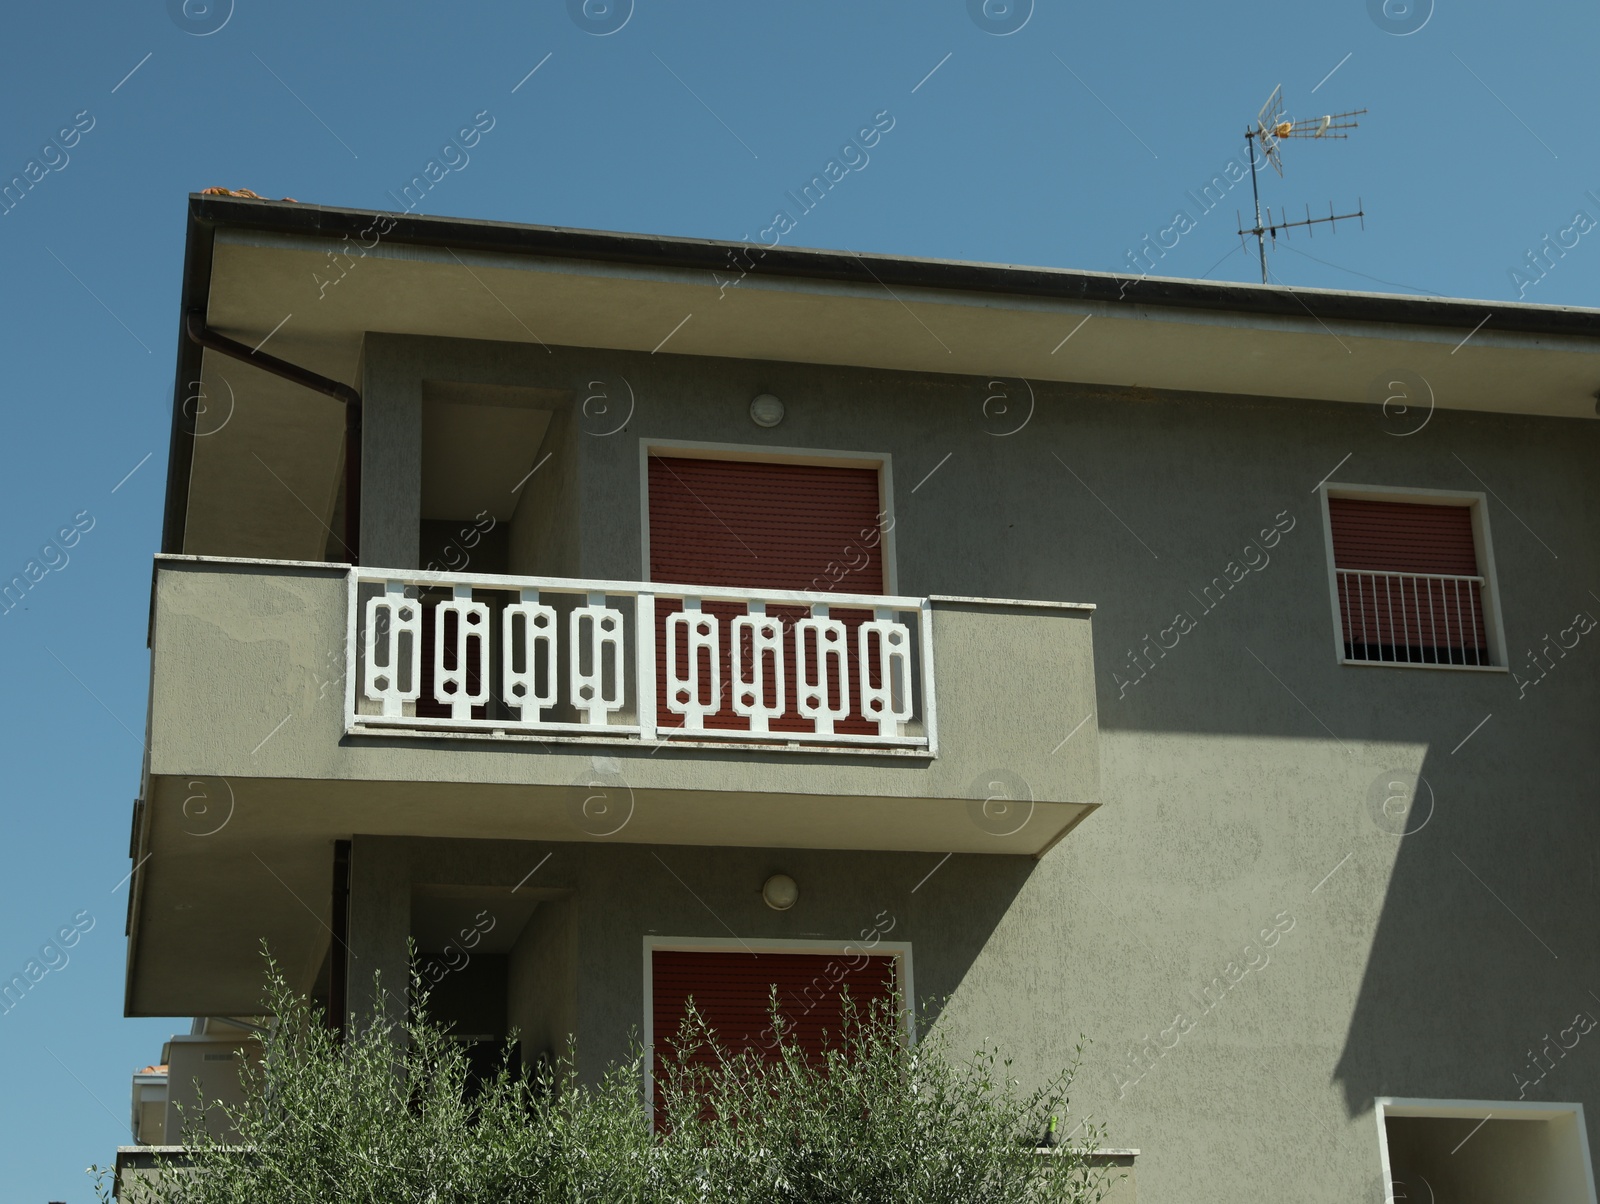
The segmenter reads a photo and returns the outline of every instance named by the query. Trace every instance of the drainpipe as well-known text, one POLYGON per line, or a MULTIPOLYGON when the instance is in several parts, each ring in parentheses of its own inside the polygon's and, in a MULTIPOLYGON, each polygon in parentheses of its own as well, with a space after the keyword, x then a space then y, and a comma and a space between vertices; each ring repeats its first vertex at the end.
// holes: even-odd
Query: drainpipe
POLYGON ((334 845, 333 882, 331 914, 333 939, 330 948, 328 1021, 337 1038, 342 1044, 349 1005, 348 991, 350 864, 351 840, 335 840, 334 845))
POLYGON ((188 337, 200 346, 245 362, 306 388, 319 392, 343 403, 345 408, 345 533, 342 540, 352 564, 359 563, 362 403, 359 392, 347 385, 243 344, 208 328, 202 311, 191 310, 186 314, 185 327, 188 337))

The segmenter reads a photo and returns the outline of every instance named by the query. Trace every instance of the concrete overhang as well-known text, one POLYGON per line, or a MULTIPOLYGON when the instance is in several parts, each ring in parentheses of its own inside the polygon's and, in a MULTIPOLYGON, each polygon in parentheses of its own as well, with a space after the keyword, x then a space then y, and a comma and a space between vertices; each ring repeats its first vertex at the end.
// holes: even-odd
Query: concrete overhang
MULTIPOLYGON (((641 351, 667 354, 727 357, 1123 387, 1370 404, 1399 372, 1423 378, 1437 407, 1592 419, 1600 380, 1600 310, 1152 278, 643 236, 192 196, 183 310, 201 309, 212 328, 254 347, 269 336, 272 353, 335 379, 356 385, 363 336, 378 332, 641 351)), ((272 435, 305 452, 305 485, 315 508, 337 478, 340 408, 327 399, 191 344, 181 336, 165 551, 183 552, 191 471, 197 488, 230 479, 229 466, 196 450, 195 381, 205 381, 212 423, 226 398, 243 388, 274 421, 252 435, 270 452, 272 435)))
POLYGON ((558 842, 1042 856, 1100 803, 1091 606, 949 597, 931 598, 930 649, 938 681, 938 755, 769 746, 685 745, 576 739, 473 739, 440 731, 366 735, 348 731, 341 671, 348 636, 349 570, 340 565, 160 557, 154 586, 148 776, 137 822, 126 1005, 129 1015, 244 1014, 256 1007, 263 939, 299 985, 313 981, 328 947, 334 841, 358 835, 477 839, 545 846, 558 842), (605 795, 605 819, 588 804, 605 795))
MULTIPOLYGON (((743 848, 830 847, 856 850, 917 848, 990 854, 1026 852, 1080 820, 1093 808, 1072 803, 1033 803, 1025 829, 999 837, 972 824, 967 801, 794 796, 766 793, 632 790, 626 802, 632 810, 625 830, 609 837, 584 833, 572 821, 589 789, 429 782, 350 782, 161 775, 150 780, 145 806, 149 860, 142 866, 128 962, 125 1009, 129 1017, 260 1011, 263 941, 297 987, 314 982, 331 945, 333 840, 351 835, 418 835, 528 844, 530 869, 553 847, 575 842, 676 844, 691 830, 718 837, 704 842, 743 848), (840 834, 831 846, 815 834, 824 828, 840 834)), ((550 882, 572 889, 558 874, 545 873, 517 893, 525 901, 549 897, 550 882)))

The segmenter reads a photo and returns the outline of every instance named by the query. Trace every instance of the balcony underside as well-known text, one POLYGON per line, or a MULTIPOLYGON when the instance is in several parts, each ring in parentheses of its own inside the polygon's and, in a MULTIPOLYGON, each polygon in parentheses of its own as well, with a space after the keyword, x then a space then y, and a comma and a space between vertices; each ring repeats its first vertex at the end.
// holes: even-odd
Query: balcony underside
MULTIPOLYGON (((530 869, 558 842, 1029 854, 1048 848, 1094 808, 1083 804, 1037 802, 1015 811, 1004 827, 967 800, 631 790, 597 776, 594 785, 552 787, 421 782, 351 782, 245 778, 154 777, 146 805, 144 861, 134 883, 136 906, 127 998, 130 1015, 232 1014, 251 1011, 261 989, 260 943, 265 940, 295 982, 312 983, 330 944, 332 842, 353 833, 528 842, 530 869)), ((540 878, 523 887, 518 895, 540 897, 540 878)))
POLYGON ((987 800, 648 789, 630 786, 619 776, 602 770, 581 783, 561 786, 401 781, 352 781, 170 777, 152 778, 149 816, 152 846, 159 856, 221 858, 234 848, 246 859, 263 839, 322 845, 353 833, 541 841, 593 841, 647 844, 1039 855, 1093 808, 1092 804, 1012 800, 1009 821, 987 800))

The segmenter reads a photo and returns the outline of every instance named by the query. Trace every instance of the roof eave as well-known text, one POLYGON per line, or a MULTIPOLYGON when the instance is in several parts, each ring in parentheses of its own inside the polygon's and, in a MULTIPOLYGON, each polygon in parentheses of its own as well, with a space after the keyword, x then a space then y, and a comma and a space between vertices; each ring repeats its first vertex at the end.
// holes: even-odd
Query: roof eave
POLYGON ((1304 318, 1311 300, 1320 319, 1474 329, 1492 308, 1496 332, 1595 336, 1600 333, 1600 309, 1313 289, 1106 273, 781 246, 766 248, 747 242, 646 235, 233 198, 193 194, 190 206, 192 222, 294 235, 338 238, 357 235, 381 216, 394 222, 384 241, 523 255, 634 264, 680 270, 729 271, 731 254, 762 253, 762 273, 855 282, 878 278, 883 284, 1139 306, 1152 305, 1304 318))

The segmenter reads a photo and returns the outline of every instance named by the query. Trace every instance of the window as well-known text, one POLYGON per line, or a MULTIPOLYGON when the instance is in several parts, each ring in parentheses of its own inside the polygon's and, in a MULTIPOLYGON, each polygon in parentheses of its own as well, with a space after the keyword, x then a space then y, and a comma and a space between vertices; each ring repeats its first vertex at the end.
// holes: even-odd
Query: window
POLYGON ((880 525, 880 481, 878 468, 724 459, 673 457, 658 453, 648 457, 649 580, 666 583, 866 594, 885 594, 882 540, 871 535, 880 525))
MULTIPOLYGON (((838 457, 830 464, 814 458, 783 460, 713 457, 702 449, 656 447, 648 451, 645 476, 648 579, 654 583, 861 596, 885 596, 893 576, 886 502, 886 466, 838 457)), ((816 725, 800 711, 801 667, 798 653, 783 672, 775 669, 767 675, 774 696, 760 700, 781 712, 764 731, 812 732, 816 725)), ((845 736, 873 735, 880 729, 863 704, 861 674, 848 674, 848 697, 840 700, 835 672, 826 705, 841 712, 831 730, 845 736)), ((718 682, 733 682, 734 619, 749 612, 745 602, 705 601, 701 612, 718 627, 718 682)), ((669 667, 666 623, 684 604, 664 599, 657 601, 655 644, 658 682, 688 675, 695 652, 687 639, 677 649, 677 663, 669 667)), ((703 731, 751 731, 750 720, 736 711, 733 689, 723 690, 716 710, 702 718, 703 731)), ((860 625, 874 618, 872 607, 834 605, 826 613, 844 625, 844 648, 857 648, 860 625)), ((794 624, 812 613, 810 606, 772 604, 763 612, 784 623, 784 652, 794 637, 794 624)), ((657 700, 657 730, 675 732, 687 726, 685 716, 673 711, 664 689, 657 700)), ((711 664, 703 661, 698 670, 702 697, 713 697, 711 664)), ((819 680, 814 638, 803 663, 807 680, 819 680)), ((740 649, 746 664, 757 656, 747 631, 740 649)))
POLYGON ((1480 497, 1426 492, 1407 494, 1329 487, 1327 505, 1336 641, 1344 663, 1477 668, 1501 666, 1497 609, 1487 547, 1487 528, 1480 497))
POLYGON ((651 1084, 657 1079, 662 1061, 671 1057, 671 1046, 691 1000, 724 1045, 734 1051, 760 1047, 770 1040, 768 1008, 769 992, 775 985, 783 1016, 792 1026, 792 1038, 809 1053, 817 1054, 837 1041, 842 1028, 844 989, 864 1019, 875 1002, 891 999, 897 987, 909 999, 908 945, 879 940, 869 952, 852 945, 822 950, 802 942, 778 942, 754 945, 721 941, 654 943, 654 938, 646 938, 646 1041, 653 1046, 651 1084))

